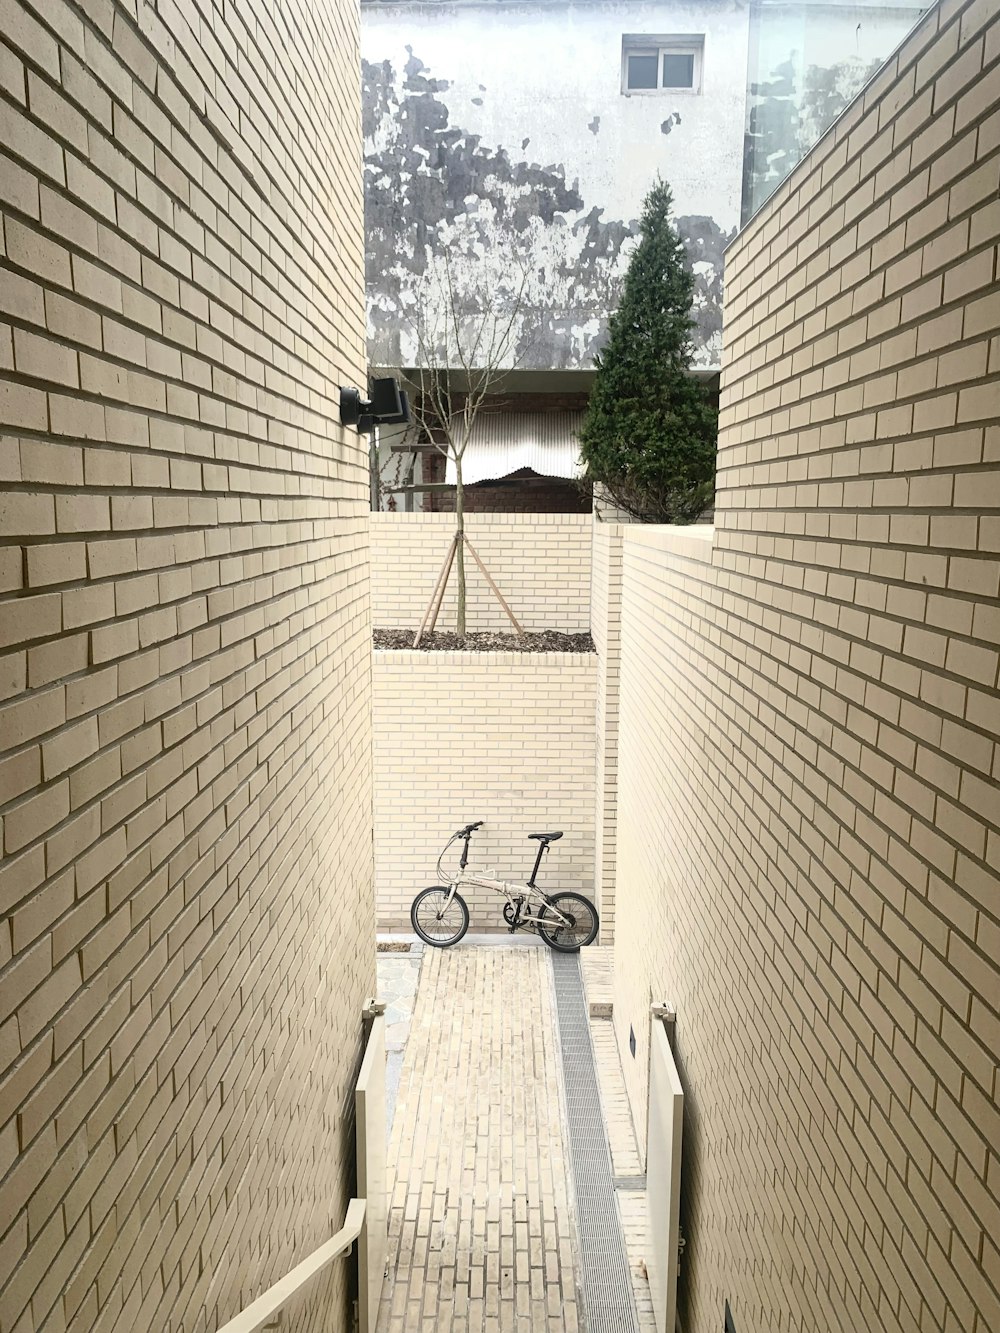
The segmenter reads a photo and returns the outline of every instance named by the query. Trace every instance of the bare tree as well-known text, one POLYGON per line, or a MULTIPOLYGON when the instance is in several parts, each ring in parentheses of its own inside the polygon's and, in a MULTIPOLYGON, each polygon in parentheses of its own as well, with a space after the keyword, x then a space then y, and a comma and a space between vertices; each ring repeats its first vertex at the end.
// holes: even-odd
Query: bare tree
POLYGON ((414 426, 454 466, 456 530, 453 549, 457 581, 456 635, 462 640, 466 632, 466 589, 463 460, 480 414, 499 408, 496 396, 507 375, 520 364, 531 341, 527 296, 529 272, 526 264, 513 258, 500 281, 469 278, 476 268, 476 259, 444 249, 436 258, 418 295, 410 332, 416 352, 414 369, 398 372, 410 391, 414 426))

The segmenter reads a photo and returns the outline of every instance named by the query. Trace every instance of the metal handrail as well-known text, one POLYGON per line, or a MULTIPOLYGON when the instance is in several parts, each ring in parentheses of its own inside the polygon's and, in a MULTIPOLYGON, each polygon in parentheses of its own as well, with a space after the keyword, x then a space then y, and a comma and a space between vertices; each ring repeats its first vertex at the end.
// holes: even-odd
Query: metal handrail
POLYGON ((270 1288, 243 1311, 219 1329, 217 1333, 258 1333, 309 1280, 334 1260, 348 1255, 361 1232, 366 1212, 366 1199, 351 1199, 347 1210, 344 1226, 332 1237, 270 1288))

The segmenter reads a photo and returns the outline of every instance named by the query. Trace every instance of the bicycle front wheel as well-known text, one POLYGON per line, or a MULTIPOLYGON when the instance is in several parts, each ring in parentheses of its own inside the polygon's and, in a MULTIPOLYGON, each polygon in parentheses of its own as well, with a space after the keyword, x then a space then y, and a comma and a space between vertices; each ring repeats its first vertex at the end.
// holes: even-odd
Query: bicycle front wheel
POLYGON ((538 932, 549 946, 558 951, 572 953, 593 942, 599 931, 599 917, 596 909, 591 901, 579 894, 568 892, 551 896, 539 915, 538 932))
POLYGON ((448 947, 457 943, 465 934, 469 925, 469 912, 465 901, 456 892, 448 902, 450 890, 436 886, 425 889, 415 898, 411 907, 411 922, 416 933, 425 943, 437 947, 448 947))

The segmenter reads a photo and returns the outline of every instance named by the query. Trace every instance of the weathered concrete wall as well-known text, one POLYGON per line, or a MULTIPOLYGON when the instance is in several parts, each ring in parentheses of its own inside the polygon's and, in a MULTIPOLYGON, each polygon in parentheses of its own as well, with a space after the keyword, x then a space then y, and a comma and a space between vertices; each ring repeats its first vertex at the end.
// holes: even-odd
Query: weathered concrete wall
MULTIPOLYGON (((532 832, 561 828, 565 836, 551 847, 538 877, 542 887, 592 893, 594 856, 594 725, 597 655, 548 652, 544 654, 378 651, 374 655, 374 720, 376 897, 380 927, 409 929, 410 903, 419 890, 435 883, 436 859, 453 831, 472 820, 486 821, 473 839, 469 868, 494 869, 502 877, 524 880, 530 874, 537 846, 526 837, 532 832)), ((505 930, 501 897, 484 889, 467 894, 474 932, 505 930)), ((458 855, 452 850, 451 867, 457 866, 458 855)))
POLYGON ((370 341, 375 362, 400 366, 415 362, 414 310, 441 297, 443 254, 450 253, 456 288, 510 289, 511 270, 523 259, 530 272, 521 364, 542 369, 589 366, 604 337, 608 311, 615 308, 644 195, 659 172, 674 188, 677 220, 695 270, 696 366, 717 367, 721 348, 722 251, 742 215, 749 215, 833 121, 916 20, 921 7, 896 0, 744 6, 713 0, 605 5, 586 0, 557 3, 387 3, 364 0, 362 39, 370 341), (702 91, 622 95, 622 37, 640 34, 702 34, 705 38, 702 91))
MULTIPOLYGON (((466 533, 519 621, 527 631, 555 630, 580 634, 590 629, 591 541, 592 520, 590 514, 469 514, 466 519, 466 533)), ((451 514, 396 514, 381 512, 370 515, 373 625, 386 628, 418 628, 433 591, 455 527, 451 514)), ((513 627, 474 561, 467 555, 467 629, 512 632, 513 627)), ((457 581, 453 569, 436 628, 454 631, 457 581)))
POLYGON ((816 150, 803 161, 727 255, 727 352, 714 543, 668 529, 627 528, 624 540, 619 773, 615 1018, 635 1119, 645 1127, 650 999, 677 1004, 676 1046, 687 1095, 681 1312, 685 1333, 716 1333, 728 1298, 739 1330, 993 1331, 1000 1327, 998 1048, 1000 1044, 1000 693, 1000 283, 1000 13, 992 0, 939 5, 816 150))
MULTIPOLYGON (((244 0, 237 4, 0 0, 0 603, 0 1325, 6 1333, 160 1333, 214 1329, 329 1237, 342 1220, 355 1164, 349 1102, 361 1044, 360 1006, 374 988, 371 804, 367 449, 339 424, 336 385, 361 382, 365 368, 357 11, 339 0, 244 0)), ((348 1266, 334 1265, 287 1313, 293 1333, 349 1329, 348 1266)))
POLYGON ((374 359, 388 365, 413 364, 414 348, 408 324, 417 294, 434 281, 436 260, 450 248, 459 285, 489 276, 502 283, 516 255, 526 256, 531 270, 529 301, 540 317, 526 320, 530 343, 525 367, 590 367, 616 300, 644 197, 658 172, 673 186, 676 213, 696 273, 697 366, 719 364, 722 250, 739 221, 747 61, 748 10, 724 0, 604 5, 579 0, 564 4, 363 4, 366 227, 368 232, 369 330, 374 359), (624 96, 621 90, 624 33, 705 34, 703 91, 624 96))

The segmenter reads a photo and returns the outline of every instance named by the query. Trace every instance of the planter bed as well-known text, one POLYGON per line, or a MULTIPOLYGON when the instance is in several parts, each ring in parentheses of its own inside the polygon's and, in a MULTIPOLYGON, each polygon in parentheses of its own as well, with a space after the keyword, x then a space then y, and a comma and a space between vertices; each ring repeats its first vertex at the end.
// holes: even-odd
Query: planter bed
MULTIPOLYGON (((418 651, 522 652, 526 653, 565 652, 594 652, 594 643, 590 633, 565 633, 557 631, 526 632, 523 636, 501 632, 477 632, 467 633, 462 643, 453 632, 436 632, 423 636, 418 651)), ((414 629, 375 628, 373 632, 373 646, 377 649, 413 650, 414 629)))

